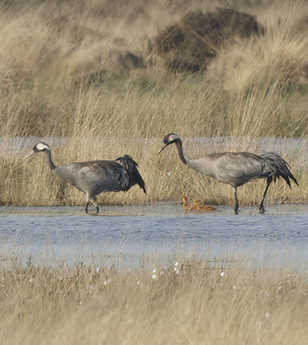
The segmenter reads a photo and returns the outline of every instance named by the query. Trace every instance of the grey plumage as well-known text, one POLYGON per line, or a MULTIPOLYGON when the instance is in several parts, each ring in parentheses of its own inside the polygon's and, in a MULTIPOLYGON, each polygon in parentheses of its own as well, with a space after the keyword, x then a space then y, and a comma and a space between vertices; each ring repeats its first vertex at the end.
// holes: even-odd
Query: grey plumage
POLYGON ((169 133, 163 138, 164 145, 159 153, 166 147, 171 144, 175 144, 180 158, 183 163, 189 167, 215 179, 220 182, 231 185, 234 189, 235 202, 234 209, 234 213, 238 215, 238 208, 239 206, 237 194, 237 188, 253 179, 266 178, 267 184, 259 207, 260 213, 264 213, 264 200, 269 187, 272 181, 275 181, 281 177, 285 180, 289 187, 291 187, 290 178, 298 185, 296 178, 292 174, 286 161, 276 153, 267 153, 262 155, 258 155, 247 152, 232 152, 214 153, 198 159, 190 159, 184 156, 181 139, 176 133, 169 133))
POLYGON ((129 155, 125 155, 114 160, 101 160, 81 162, 76 162, 60 166, 56 166, 53 162, 51 156, 51 149, 45 142, 39 142, 34 147, 31 153, 25 157, 25 158, 35 153, 44 152, 46 156, 48 165, 53 172, 62 179, 86 194, 86 206, 85 210, 87 214, 88 212, 89 201, 96 207, 97 214, 99 212, 99 208, 96 202, 97 196, 101 193, 111 191, 115 192, 122 191, 127 191, 137 183, 146 195, 146 191, 145 184, 137 168, 138 164, 129 155))

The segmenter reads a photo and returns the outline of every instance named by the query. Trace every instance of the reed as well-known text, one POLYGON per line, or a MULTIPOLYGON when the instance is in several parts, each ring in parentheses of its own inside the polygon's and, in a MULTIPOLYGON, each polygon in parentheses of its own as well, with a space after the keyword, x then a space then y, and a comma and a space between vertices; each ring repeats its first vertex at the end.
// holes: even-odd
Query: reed
POLYGON ((306 344, 308 310, 307 306, 308 290, 306 277, 290 267, 279 270, 269 267, 251 268, 243 258, 227 258, 222 270, 220 261, 210 263, 207 259, 190 258, 161 262, 154 257, 146 258, 147 265, 131 269, 116 270, 114 266, 96 265, 95 261, 86 263, 82 262, 70 267, 63 263, 49 268, 42 264, 35 266, 29 257, 28 264, 21 264, 14 256, 2 258, 8 263, 0 272, 1 286, 0 297, 2 314, 0 325, 2 342, 6 344, 95 344, 99 343, 110 344, 132 343, 137 344, 185 344, 189 343, 244 344, 306 344))
MULTIPOLYGON (((127 194, 103 196, 103 203, 140 203, 161 200, 180 200, 184 193, 215 203, 232 203, 232 193, 227 186, 221 185, 185 168, 170 151, 161 157, 156 156, 162 137, 169 132, 177 132, 182 138, 197 137, 227 137, 250 138, 267 137, 307 137, 307 42, 306 27, 307 3, 302 0, 285 2, 283 7, 279 1, 268 4, 265 0, 261 7, 245 1, 238 2, 237 9, 254 15, 266 29, 264 36, 247 39, 240 38, 222 48, 203 73, 189 74, 169 74, 162 59, 148 49, 159 31, 176 21, 189 10, 211 11, 219 2, 170 1, 166 7, 165 2, 105 1, 82 0, 77 3, 67 0, 55 4, 43 0, 22 2, 0 2, 0 41, 2 48, 0 59, 1 137, 33 136, 42 138, 61 137, 70 139, 66 146, 54 147, 54 160, 60 164, 79 160, 100 159, 113 159, 125 153, 132 155, 139 164, 141 173, 148 185, 148 200, 133 189, 127 194)), ((0 160, 0 170, 5 182, 0 186, 1 204, 12 205, 34 205, 77 204, 83 203, 83 196, 54 178, 39 157, 23 163, 20 158, 24 151, 16 155, 4 153, 0 160)), ((306 159, 304 147, 300 147, 295 156, 286 151, 286 158, 301 186, 290 191, 280 184, 268 193, 271 200, 306 202, 307 187, 305 166, 301 165, 306 159)), ((254 203, 258 201, 264 185, 260 183, 261 187, 245 187, 243 203, 254 203)), ((262 153, 254 144, 241 147, 230 140, 229 150, 246 150, 262 153)), ((190 155, 213 152, 213 147, 187 147, 190 155)))

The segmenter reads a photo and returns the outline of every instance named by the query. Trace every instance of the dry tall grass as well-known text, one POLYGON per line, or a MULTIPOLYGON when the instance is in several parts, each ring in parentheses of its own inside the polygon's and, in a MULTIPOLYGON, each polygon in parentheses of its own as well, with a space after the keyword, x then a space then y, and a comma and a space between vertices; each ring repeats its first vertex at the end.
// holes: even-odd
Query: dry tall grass
POLYGON ((273 268, 247 269, 242 261, 232 261, 226 264, 223 271, 218 263, 211 263, 203 259, 186 259, 163 266, 150 257, 149 264, 152 268, 140 268, 118 271, 93 264, 80 264, 72 268, 62 265, 54 267, 33 266, 30 261, 28 267, 13 263, 1 271, 0 276, 1 283, 0 298, 2 316, 0 322, 1 342, 8 345, 63 344, 189 344, 242 344, 303 345, 307 343, 308 335, 307 323, 308 319, 308 287, 306 277, 290 269, 277 270, 273 268))
MULTIPOLYGON (((24 2, 0 2, 0 41, 2 49, 0 57, 1 137, 28 136, 46 137, 57 136, 70 138, 69 147, 53 148, 56 163, 102 158, 113 159, 124 153, 132 155, 138 162, 149 191, 149 200, 180 200, 182 192, 217 202, 232 202, 232 194, 228 187, 220 185, 182 167, 173 154, 171 163, 169 153, 160 158, 156 157, 161 138, 168 132, 176 132, 182 137, 236 136, 249 138, 266 136, 293 137, 306 137, 307 133, 307 21, 308 7, 304 0, 285 2, 282 7, 279 1, 240 2, 223 4, 219 1, 143 1, 111 1, 89 0, 52 2, 31 0, 24 2), (161 57, 149 49, 160 31, 180 20, 187 11, 213 11, 216 6, 231 5, 238 11, 256 16, 257 21, 265 28, 265 34, 259 37, 239 38, 221 45, 215 58, 203 73, 191 74, 169 74, 161 57), (140 140, 136 145, 132 138, 140 140)), ((38 157, 29 163, 22 162, 13 155, 0 158, 0 171, 4 179, 0 188, 1 204, 27 205, 73 203, 83 203, 83 197, 54 178, 38 157)), ((307 192, 306 173, 300 164, 306 160, 304 149, 300 148, 304 154, 294 157, 286 156, 302 187, 291 192, 279 185, 270 198, 305 202, 307 192)), ((123 196, 107 196, 105 202, 128 203, 146 201, 133 190, 123 196)), ((256 202, 263 188, 262 182, 255 200, 243 198, 247 202, 256 202)), ((255 187, 246 189, 250 197, 255 187)), ((241 150, 230 143, 230 149, 241 150)))

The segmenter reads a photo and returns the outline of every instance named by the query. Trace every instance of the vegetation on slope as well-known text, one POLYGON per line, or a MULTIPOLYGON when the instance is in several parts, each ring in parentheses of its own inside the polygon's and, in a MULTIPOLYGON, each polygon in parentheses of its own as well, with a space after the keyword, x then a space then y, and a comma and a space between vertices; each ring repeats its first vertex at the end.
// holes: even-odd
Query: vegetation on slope
MULTIPOLYGON (((21 3, 17 1, 0 1, 0 41, 2 49, 0 56, 1 137, 31 136, 44 137, 53 136, 71 138, 68 146, 54 149, 55 161, 62 164, 70 161, 106 158, 114 159, 124 153, 130 154, 139 162, 142 174, 149 188, 149 200, 180 199, 179 191, 198 193, 201 197, 220 202, 233 200, 228 188, 179 167, 176 156, 157 158, 156 154, 163 136, 169 132, 177 132, 182 138, 223 136, 230 137, 307 137, 307 24, 308 8, 305 1, 290 2, 242 1, 232 8, 215 1, 117 1, 87 0, 54 2, 29 0, 21 3), (170 180, 162 175, 172 158, 175 172, 170 180), (182 39, 173 41, 170 28, 174 28, 182 39), (153 148, 149 149, 145 144, 152 138, 156 140, 153 148), (169 44, 162 50, 162 42, 169 44), (187 180, 194 181, 188 185, 187 180)), ((0 188, 1 204, 31 205, 35 204, 80 203, 83 199, 78 193, 54 181, 40 159, 22 164, 14 155, 1 157, 0 170, 5 181, 0 188), (33 186, 40 180, 42 186, 33 186)), ((305 202, 305 173, 300 164, 306 160, 305 156, 287 157, 301 185, 301 191, 297 193, 283 192, 283 198, 305 202)), ((145 202, 135 192, 123 197, 107 197, 106 202, 145 202)), ((248 146, 245 150, 255 150, 248 146)))

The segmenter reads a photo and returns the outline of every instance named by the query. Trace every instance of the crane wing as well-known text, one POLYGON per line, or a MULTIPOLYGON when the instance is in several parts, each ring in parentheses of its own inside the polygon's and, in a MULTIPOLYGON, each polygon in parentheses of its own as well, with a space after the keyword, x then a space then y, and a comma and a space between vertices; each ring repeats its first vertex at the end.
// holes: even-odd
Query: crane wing
POLYGON ((133 185, 138 184, 141 189, 143 189, 144 193, 147 194, 146 190, 145 183, 139 172, 137 168, 138 164, 133 160, 131 156, 127 155, 122 156, 124 157, 120 157, 116 159, 116 163, 117 162, 122 165, 125 169, 126 175, 128 176, 129 180, 129 184, 127 190, 133 186, 133 185))
POLYGON ((78 174, 78 182, 79 186, 76 183, 77 188, 81 187, 90 194, 97 195, 104 191, 113 191, 115 192, 123 190, 127 190, 129 183, 129 178, 124 168, 119 164, 113 161, 102 160, 102 161, 89 162, 89 164, 85 165, 79 169, 78 174))
POLYGON ((227 183, 233 186, 240 186, 246 183, 252 179, 267 177, 268 173, 269 172, 265 172, 262 165, 263 161, 260 157, 254 154, 246 152, 237 153, 237 152, 227 152, 222 154, 216 155, 216 159, 214 163, 215 171, 215 177, 218 181, 222 182, 227 183))

